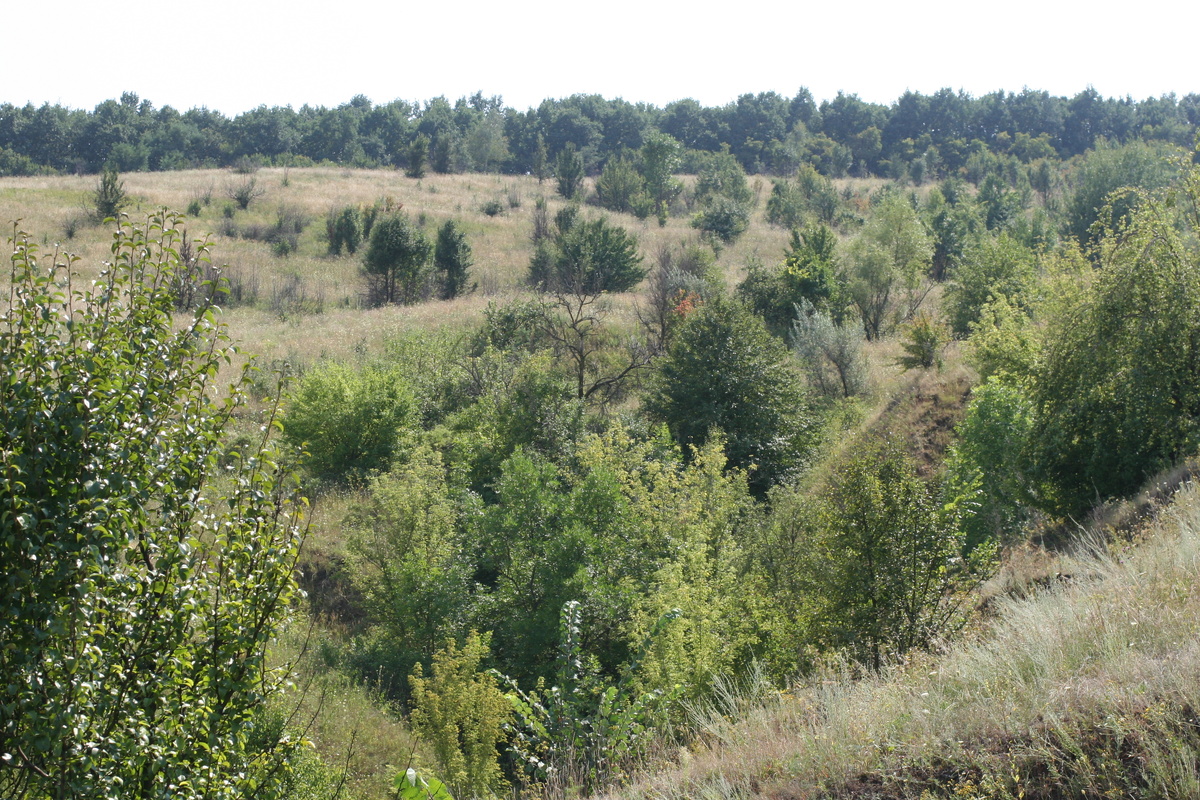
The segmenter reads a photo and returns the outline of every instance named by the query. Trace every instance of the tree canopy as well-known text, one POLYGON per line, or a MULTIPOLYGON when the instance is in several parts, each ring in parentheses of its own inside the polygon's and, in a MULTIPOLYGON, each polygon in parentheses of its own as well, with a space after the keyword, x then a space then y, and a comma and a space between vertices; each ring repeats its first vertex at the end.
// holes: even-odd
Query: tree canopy
POLYGON ((664 358, 659 363, 651 389, 644 402, 648 414, 666 423, 679 444, 698 447, 714 435, 723 436, 730 466, 749 471, 751 487, 761 493, 774 484, 788 480, 802 465, 811 441, 809 410, 800 377, 793 367, 785 344, 771 336, 763 323, 738 301, 717 297, 690 314, 677 333, 664 358))

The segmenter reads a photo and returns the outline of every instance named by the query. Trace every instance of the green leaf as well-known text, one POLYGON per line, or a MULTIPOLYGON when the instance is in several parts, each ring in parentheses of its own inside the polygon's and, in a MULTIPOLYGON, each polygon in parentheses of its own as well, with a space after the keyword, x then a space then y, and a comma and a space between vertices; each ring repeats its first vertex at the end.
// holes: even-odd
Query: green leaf
POLYGON ((397 774, 394 783, 398 799, 403 800, 453 800, 452 795, 441 781, 431 776, 420 776, 414 768, 409 768, 406 772, 397 774))

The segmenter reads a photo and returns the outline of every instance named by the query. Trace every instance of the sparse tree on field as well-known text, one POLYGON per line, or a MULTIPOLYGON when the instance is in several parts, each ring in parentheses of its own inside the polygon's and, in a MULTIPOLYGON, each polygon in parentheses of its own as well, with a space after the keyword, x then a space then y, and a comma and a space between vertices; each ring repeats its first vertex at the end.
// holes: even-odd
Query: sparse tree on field
POLYGON ((549 159, 544 137, 539 133, 537 137, 537 144, 533 156, 532 170, 539 183, 543 183, 548 174, 548 163, 549 159))
POLYGON ((329 252, 333 255, 340 255, 344 248, 351 256, 355 253, 361 244, 364 236, 363 214, 357 206, 348 206, 338 211, 331 211, 326 222, 326 231, 329 244, 329 252))
POLYGON ((406 177, 417 179, 423 178, 426 172, 430 145, 430 139, 422 134, 415 137, 408 150, 407 166, 405 171, 406 177))
POLYGON ((235 184, 228 184, 226 188, 226 196, 235 201, 239 209, 246 210, 254 200, 263 197, 266 193, 266 189, 258 184, 256 176, 250 175, 243 178, 242 182, 235 184))
POLYGON ((569 200, 575 199, 582 190, 584 175, 584 165, 582 157, 573 147, 568 147, 560 152, 556 160, 555 173, 557 182, 556 189, 559 194, 569 200))
POLYGON ((451 299, 473 290, 474 284, 468 288, 469 272, 473 262, 472 252, 464 234, 452 220, 448 220, 439 228, 434 251, 434 268, 441 276, 442 283, 441 292, 442 299, 451 299))
POLYGON ((96 219, 101 220, 118 217, 127 202, 127 197, 124 186, 116 170, 107 169, 102 174, 93 193, 93 202, 96 219))
POLYGON ((381 305, 395 302, 410 303, 418 299, 425 282, 426 271, 432 248, 423 232, 404 213, 395 213, 384 217, 374 224, 364 263, 364 270, 368 279, 368 300, 373 305, 381 305))
POLYGON ((682 185, 674 176, 675 171, 679 168, 682 145, 674 138, 664 133, 651 133, 646 136, 641 152, 642 158, 642 173, 645 180, 646 190, 653 204, 653 210, 661 227, 666 224, 671 203, 682 192, 682 185))

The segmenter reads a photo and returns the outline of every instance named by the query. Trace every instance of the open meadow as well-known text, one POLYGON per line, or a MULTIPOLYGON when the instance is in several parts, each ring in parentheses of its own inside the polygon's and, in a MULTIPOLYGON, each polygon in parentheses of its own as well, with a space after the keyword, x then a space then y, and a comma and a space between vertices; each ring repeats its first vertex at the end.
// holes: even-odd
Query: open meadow
MULTIPOLYGON (((565 204, 549 180, 540 183, 531 176, 472 174, 429 175, 422 179, 406 178, 401 171, 317 167, 311 168, 265 168, 248 175, 225 170, 131 173, 121 176, 131 202, 125 212, 133 218, 164 208, 188 215, 188 235, 209 242, 212 265, 220 267, 234 292, 222 316, 235 340, 265 360, 283 359, 302 364, 318 359, 376 350, 389 335, 416 330, 465 330, 478 323, 487 304, 526 291, 526 276, 533 249, 531 236, 536 199, 544 198, 551 216, 565 204), (330 255, 325 230, 326 216, 346 206, 370 206, 378 201, 409 214, 431 236, 449 218, 460 225, 475 256, 472 278, 477 290, 452 301, 430 300, 410 306, 366 308, 361 254, 330 255), (281 219, 298 220, 302 228, 294 251, 281 256, 263 236, 281 219), (251 181, 260 194, 242 211, 229 195, 251 181), (493 202, 502 209, 491 216, 482 209, 493 202)), ((56 248, 79 257, 75 269, 84 280, 94 277, 108 255, 110 233, 92 219, 92 196, 98 183, 95 176, 0 178, 0 218, 9 224, 17 220, 47 254, 56 248)), ((720 252, 719 264, 730 280, 736 280, 752 258, 767 263, 781 260, 789 233, 762 222, 763 202, 759 202, 749 233, 720 252)), ((652 265, 662 249, 698 241, 685 208, 664 225, 594 208, 584 213, 607 216, 637 236, 645 266, 652 265)), ((757 194, 763 195, 763 179, 752 182, 757 194)))

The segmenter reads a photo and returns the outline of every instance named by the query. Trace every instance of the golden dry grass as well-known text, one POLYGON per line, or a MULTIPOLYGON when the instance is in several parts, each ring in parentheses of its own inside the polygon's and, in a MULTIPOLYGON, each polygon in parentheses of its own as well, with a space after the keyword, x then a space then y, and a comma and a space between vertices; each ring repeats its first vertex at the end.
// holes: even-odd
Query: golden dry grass
MULTIPOLYGON (((532 216, 537 198, 545 197, 551 216, 565 204, 548 181, 539 184, 534 177, 473 174, 431 175, 416 181, 396 171, 320 168, 265 168, 250 176, 216 169, 122 175, 132 217, 165 207, 182 212, 192 201, 202 201, 199 215, 188 220, 189 236, 208 239, 212 264, 258 299, 251 307, 232 308, 223 315, 235 340, 267 359, 285 359, 301 363, 373 348, 396 332, 449 327, 460 329, 477 323, 488 301, 524 291, 523 282, 532 252, 532 216), (324 221, 329 211, 349 205, 368 205, 385 198, 420 220, 431 237, 443 220, 454 219, 462 225, 473 251, 478 292, 455 301, 369 310, 362 307, 361 255, 329 256, 324 238, 324 221), (222 234, 226 229, 271 225, 283 207, 298 211, 310 220, 295 252, 283 258, 274 254, 267 243, 222 234), (250 178, 266 193, 227 220, 228 189, 250 178), (488 217, 481 207, 490 200, 501 200, 504 213, 488 217)), ((14 221, 48 252, 58 246, 80 257, 74 268, 84 280, 95 277, 108 254, 111 232, 88 219, 96 176, 41 176, 0 179, 0 221, 14 221)), ((789 233, 765 224, 763 213, 771 182, 757 177, 750 180, 759 197, 750 230, 734 244, 721 249, 717 266, 731 286, 739 281, 751 259, 768 263, 781 259, 789 233)), ((585 215, 605 215, 637 236, 646 265, 653 266, 661 249, 699 240, 687 209, 681 205, 665 226, 585 206, 585 215)), ((615 298, 615 305, 629 309, 631 298, 615 298)))

